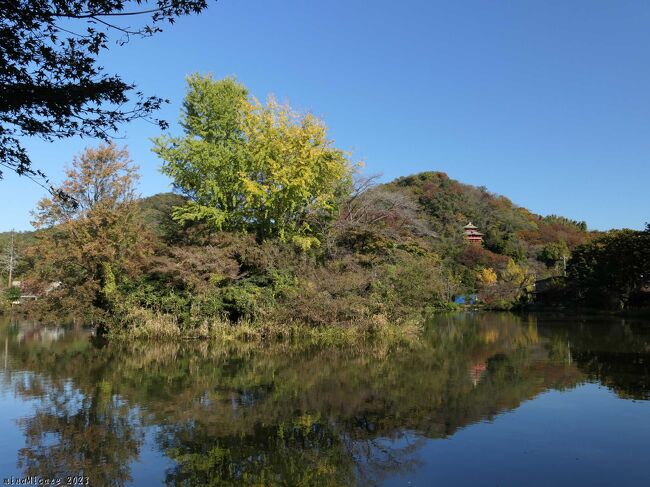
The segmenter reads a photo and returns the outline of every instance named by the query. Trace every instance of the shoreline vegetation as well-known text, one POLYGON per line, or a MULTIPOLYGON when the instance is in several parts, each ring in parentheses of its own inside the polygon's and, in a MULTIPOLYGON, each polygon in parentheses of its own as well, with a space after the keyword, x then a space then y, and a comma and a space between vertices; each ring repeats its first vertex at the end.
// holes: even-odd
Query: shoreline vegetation
POLYGON ((237 323, 226 321, 215 321, 203 324, 191 330, 183 330, 173 318, 167 315, 154 316, 138 314, 136 325, 129 327, 118 327, 110 331, 106 337, 112 340, 122 341, 148 339, 171 340, 175 339, 192 340, 213 340, 224 345, 243 343, 282 343, 321 346, 340 346, 379 343, 402 345, 411 345, 416 343, 424 328, 425 319, 413 319, 405 320, 399 324, 391 324, 376 319, 374 323, 353 324, 346 326, 309 326, 304 323, 268 323, 241 321, 237 323))
POLYGON ((465 309, 456 298, 475 296, 480 309, 523 309, 531 305, 553 308, 597 307, 615 311, 647 310, 650 303, 650 230, 589 231, 585 223, 554 215, 539 216, 482 187, 467 186, 440 172, 425 172, 380 184, 377 177, 362 177, 359 163, 329 140, 324 122, 309 114, 299 114, 271 98, 261 104, 235 79, 214 80, 209 76, 191 75, 180 121, 181 135, 166 134, 154 140, 153 150, 162 160, 162 172, 171 178, 176 192, 140 198, 136 191, 139 172, 125 148, 110 144, 87 149, 72 161, 56 194, 40 201, 33 214, 36 232, 0 234, 2 294, 0 313, 20 301, 20 310, 33 316, 68 317, 95 324, 108 338, 215 338, 221 341, 303 340, 326 344, 376 339, 409 342, 417 337, 428 314, 465 309), (481 240, 469 242, 462 228, 472 221, 481 240))

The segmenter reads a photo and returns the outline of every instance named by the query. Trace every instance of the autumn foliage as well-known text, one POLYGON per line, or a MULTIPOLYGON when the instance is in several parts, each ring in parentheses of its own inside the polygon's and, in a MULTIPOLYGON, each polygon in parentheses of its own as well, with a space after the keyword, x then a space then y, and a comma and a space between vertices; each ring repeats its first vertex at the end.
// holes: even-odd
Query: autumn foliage
POLYGON ((335 146, 324 123, 310 114, 302 115, 271 98, 263 105, 235 80, 194 75, 190 77, 181 119, 182 135, 164 135, 154 140, 154 151, 163 161, 163 172, 172 178, 176 192, 139 200, 136 193, 137 171, 126 150, 111 144, 87 149, 73 161, 59 190, 68 198, 44 198, 34 214, 38 242, 25 252, 26 282, 39 283, 39 293, 46 296, 38 305, 101 322, 107 330, 141 336, 205 336, 243 322, 259 336, 286 332, 288 324, 363 330, 370 334, 422 319, 422 313, 453 308, 455 296, 477 292, 482 303, 504 309, 527 301, 535 279, 560 275, 569 253, 592 238, 583 223, 556 216, 540 217, 483 188, 464 185, 439 172, 420 173, 383 184, 357 173, 347 154, 335 146), (482 244, 471 244, 464 238, 463 227, 470 220, 485 234, 482 244))
POLYGON ((56 301, 57 306, 74 313, 91 316, 110 310, 118 286, 126 277, 135 275, 143 269, 143 263, 153 250, 152 233, 144 226, 136 200, 135 184, 138 178, 137 167, 133 165, 126 150, 111 144, 85 150, 66 171, 66 178, 60 187, 70 198, 43 198, 34 214, 34 225, 40 229, 36 244, 30 250, 37 276, 45 283, 62 283, 51 294, 49 301, 56 301))

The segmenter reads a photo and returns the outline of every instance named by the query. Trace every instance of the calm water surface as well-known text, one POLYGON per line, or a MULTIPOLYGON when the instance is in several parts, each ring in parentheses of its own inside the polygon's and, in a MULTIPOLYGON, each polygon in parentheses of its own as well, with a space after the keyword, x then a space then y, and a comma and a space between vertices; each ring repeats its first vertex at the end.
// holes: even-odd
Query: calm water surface
POLYGON ((428 324, 425 336, 416 347, 358 346, 353 351, 283 346, 221 346, 205 343, 98 343, 86 330, 38 326, 25 321, 0 319, 0 482, 7 478, 64 479, 75 474, 87 477, 90 485, 223 485, 342 486, 355 485, 418 486, 650 485, 650 323, 608 318, 563 318, 543 315, 465 314, 439 317, 428 324))

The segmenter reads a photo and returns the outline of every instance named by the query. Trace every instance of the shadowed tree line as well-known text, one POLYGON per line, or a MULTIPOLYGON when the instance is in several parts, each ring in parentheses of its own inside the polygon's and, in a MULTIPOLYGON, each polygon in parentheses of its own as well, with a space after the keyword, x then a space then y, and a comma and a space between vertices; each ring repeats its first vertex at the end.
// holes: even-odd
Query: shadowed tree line
POLYGON ((577 247, 573 252, 567 266, 566 277, 559 277, 551 281, 547 287, 538 297, 538 301, 546 304, 568 306, 584 306, 609 310, 647 312, 650 307, 650 224, 642 231, 628 230, 613 230, 598 236, 591 241, 577 247))

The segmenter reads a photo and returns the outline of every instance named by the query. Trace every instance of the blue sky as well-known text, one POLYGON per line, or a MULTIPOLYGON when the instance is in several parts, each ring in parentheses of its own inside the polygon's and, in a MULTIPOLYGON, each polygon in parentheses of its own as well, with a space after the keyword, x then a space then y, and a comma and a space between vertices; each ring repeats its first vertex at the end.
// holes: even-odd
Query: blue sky
MULTIPOLYGON (((211 73, 217 78, 233 74, 260 99, 271 93, 302 111, 311 111, 325 120, 337 145, 365 162, 365 173, 383 173, 383 180, 427 170, 440 170, 463 182, 482 186, 540 214, 559 214, 587 222, 590 228, 605 229, 616 227, 642 228, 650 218, 650 49, 650 2, 637 1, 496 1, 389 1, 220 0, 199 16, 181 19, 164 33, 148 40, 137 40, 102 57, 102 64, 146 91, 172 100, 159 114, 172 123, 171 133, 178 133, 177 120, 184 91, 184 77, 191 72, 211 73)), ((144 196, 169 190, 169 180, 158 172, 160 162, 152 152, 150 138, 160 134, 157 128, 142 121, 124 127, 120 144, 126 144, 142 171, 141 191, 144 196)), ((45 191, 32 183, 7 173, 0 183, 1 229, 30 229, 30 211, 45 191)), ((92 141, 72 139, 50 144, 30 139, 27 145, 35 163, 57 181, 64 165, 92 141)))

